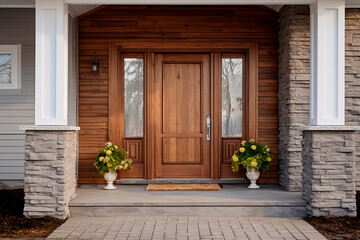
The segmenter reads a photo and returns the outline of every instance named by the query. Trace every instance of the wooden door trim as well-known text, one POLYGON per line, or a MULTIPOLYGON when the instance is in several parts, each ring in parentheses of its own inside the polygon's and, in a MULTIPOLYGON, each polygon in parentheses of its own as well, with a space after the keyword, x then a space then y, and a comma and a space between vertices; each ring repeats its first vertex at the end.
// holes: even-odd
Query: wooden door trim
POLYGON ((116 94, 120 87, 118 81, 118 49, 122 52, 141 52, 146 54, 144 55, 147 76, 144 80, 144 113, 146 113, 144 117, 144 161, 145 167, 144 174, 146 179, 153 179, 155 175, 154 162, 155 157, 154 146, 154 133, 155 129, 153 129, 155 116, 149 108, 154 101, 153 97, 149 94, 154 86, 154 62, 155 52, 163 53, 180 52, 207 52, 211 53, 210 61, 211 67, 211 118, 213 123, 211 127, 211 178, 216 179, 221 178, 222 149, 221 136, 221 111, 218 110, 221 105, 221 72, 219 68, 221 59, 221 53, 245 53, 246 57, 246 76, 248 95, 247 100, 249 109, 247 114, 248 126, 248 139, 252 138, 258 141, 258 44, 255 42, 210 42, 199 39, 199 40, 172 41, 168 43, 157 43, 147 42, 143 40, 135 40, 130 42, 127 40, 120 40, 109 42, 109 100, 108 104, 109 112, 109 122, 108 135, 110 141, 120 141, 120 132, 111 130, 119 126, 119 118, 120 100, 118 94, 116 94))
POLYGON ((146 92, 146 102, 143 107, 145 107, 144 112, 146 112, 144 128, 144 132, 146 132, 145 144, 145 154, 146 158, 144 159, 145 167, 145 179, 154 179, 155 173, 155 166, 154 162, 155 156, 155 132, 154 125, 155 127, 154 121, 155 117, 154 112, 150 109, 154 104, 154 95, 150 93, 154 92, 154 83, 155 79, 154 74, 155 73, 154 68, 155 56, 154 52, 146 52, 145 57, 145 61, 147 72, 147 79, 145 79, 145 87, 144 91, 146 92))

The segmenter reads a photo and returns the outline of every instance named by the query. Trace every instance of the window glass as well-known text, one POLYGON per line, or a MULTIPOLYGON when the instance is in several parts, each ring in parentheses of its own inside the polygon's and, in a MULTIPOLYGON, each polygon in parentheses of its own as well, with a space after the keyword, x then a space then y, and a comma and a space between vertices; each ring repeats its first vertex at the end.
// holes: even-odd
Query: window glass
POLYGON ((139 58, 124 58, 124 89, 125 87, 124 96, 124 105, 124 130, 125 128, 124 136, 131 137, 143 137, 143 73, 143 59, 139 58))
POLYGON ((6 54, 0 53, 0 84, 11 84, 11 54, 6 54))
POLYGON ((242 94, 243 74, 243 58, 222 58, 222 137, 242 137, 242 106, 243 98, 242 94))

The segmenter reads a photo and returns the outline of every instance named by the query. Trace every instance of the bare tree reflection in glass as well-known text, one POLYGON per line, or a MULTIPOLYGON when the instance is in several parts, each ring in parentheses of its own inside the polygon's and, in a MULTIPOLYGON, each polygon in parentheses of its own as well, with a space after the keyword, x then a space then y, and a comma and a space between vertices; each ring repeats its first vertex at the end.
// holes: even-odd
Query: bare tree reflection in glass
POLYGON ((124 110, 125 128, 125 134, 123 135, 130 137, 130 136, 141 137, 143 136, 143 59, 139 58, 124 58, 124 82, 125 90, 124 94, 125 102, 124 110))
POLYGON ((223 58, 222 61, 222 136, 227 137, 235 136, 238 137, 242 136, 242 91, 243 67, 243 63, 241 58, 223 58))
POLYGON ((11 54, 0 54, 0 84, 11 84, 11 54))

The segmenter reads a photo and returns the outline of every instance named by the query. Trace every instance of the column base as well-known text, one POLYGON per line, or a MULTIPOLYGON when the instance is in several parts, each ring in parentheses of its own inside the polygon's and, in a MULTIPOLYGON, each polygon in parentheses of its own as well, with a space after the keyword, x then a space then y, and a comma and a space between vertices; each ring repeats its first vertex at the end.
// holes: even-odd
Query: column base
POLYGON ((76 181, 76 150, 77 146, 76 137, 76 130, 80 129, 76 127, 59 126, 60 129, 55 130, 57 126, 35 126, 31 127, 21 127, 26 130, 25 151, 25 174, 24 185, 25 197, 24 216, 31 218, 36 218, 48 216, 61 219, 65 219, 70 216, 69 207, 68 205, 71 199, 75 197, 76 181))
POLYGON ((304 130, 303 139, 303 149, 302 153, 303 165, 303 175, 302 188, 303 198, 308 202, 307 211, 310 216, 356 216, 355 168, 355 149, 354 132, 359 127, 333 127, 311 126, 313 127, 301 128, 304 130))

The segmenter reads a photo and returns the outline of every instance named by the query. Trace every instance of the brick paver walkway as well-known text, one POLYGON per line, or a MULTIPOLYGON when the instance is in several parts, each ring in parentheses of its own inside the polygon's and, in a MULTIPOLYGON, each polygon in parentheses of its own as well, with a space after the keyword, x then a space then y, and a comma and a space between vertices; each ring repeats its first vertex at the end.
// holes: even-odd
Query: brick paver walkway
POLYGON ((225 239, 223 240, 234 239, 267 240, 282 239, 289 240, 296 239, 327 240, 324 237, 305 221, 300 219, 293 219, 258 217, 165 217, 72 217, 50 235, 47 239, 102 239, 107 240, 122 239, 127 240, 144 239, 151 239, 155 240, 162 239, 166 240, 177 239, 191 240, 202 239, 225 239))

